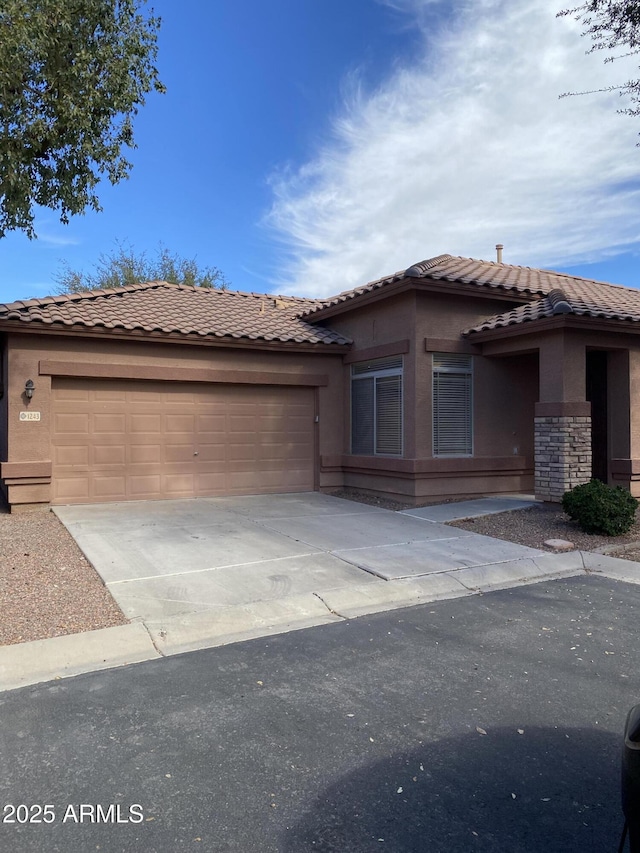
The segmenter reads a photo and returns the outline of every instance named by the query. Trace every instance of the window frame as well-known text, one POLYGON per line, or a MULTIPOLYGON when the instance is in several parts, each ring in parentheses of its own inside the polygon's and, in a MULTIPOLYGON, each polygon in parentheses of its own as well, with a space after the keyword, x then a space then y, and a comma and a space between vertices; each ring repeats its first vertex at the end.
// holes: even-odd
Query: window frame
POLYGON ((350 453, 357 456, 373 456, 387 458, 404 458, 404 359, 401 355, 353 363, 350 372, 350 453), (378 451, 378 423, 379 419, 378 402, 378 385, 377 380, 391 377, 399 378, 399 404, 398 445, 400 450, 396 453, 382 452, 378 451), (371 452, 354 451, 354 382, 373 379, 372 408, 371 414, 372 428, 372 448, 371 452))
POLYGON ((474 356, 465 354, 439 353, 433 352, 432 357, 432 449, 434 458, 473 458, 475 450, 474 384, 474 356), (438 450, 439 435, 442 426, 438 423, 438 414, 441 404, 437 404, 436 397, 438 386, 436 376, 441 374, 463 376, 468 377, 465 385, 468 402, 464 402, 468 412, 468 421, 465 425, 468 441, 465 450, 443 451, 438 450), (437 364, 438 359, 442 360, 442 364, 437 364))

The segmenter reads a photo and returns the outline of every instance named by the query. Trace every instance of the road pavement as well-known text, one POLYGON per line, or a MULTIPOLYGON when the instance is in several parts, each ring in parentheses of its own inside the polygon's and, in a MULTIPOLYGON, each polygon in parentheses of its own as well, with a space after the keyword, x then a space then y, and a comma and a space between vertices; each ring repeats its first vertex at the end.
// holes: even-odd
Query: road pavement
POLYGON ((75 677, 0 693, 0 755, 3 769, 0 850, 45 853, 212 851, 216 853, 374 853, 452 853, 456 851, 556 853, 616 851, 622 825, 619 797, 619 763, 625 714, 640 698, 638 679, 640 586, 601 577, 583 576, 428 604, 75 677))

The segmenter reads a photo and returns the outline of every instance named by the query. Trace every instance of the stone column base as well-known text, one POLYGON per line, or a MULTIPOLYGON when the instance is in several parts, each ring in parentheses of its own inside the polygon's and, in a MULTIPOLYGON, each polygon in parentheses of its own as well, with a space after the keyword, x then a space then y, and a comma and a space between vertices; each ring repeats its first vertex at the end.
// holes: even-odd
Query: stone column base
POLYGON ((536 498, 547 501, 560 502, 564 493, 575 486, 590 481, 592 473, 591 430, 591 417, 585 416, 540 416, 534 418, 535 456, 535 490, 536 498))

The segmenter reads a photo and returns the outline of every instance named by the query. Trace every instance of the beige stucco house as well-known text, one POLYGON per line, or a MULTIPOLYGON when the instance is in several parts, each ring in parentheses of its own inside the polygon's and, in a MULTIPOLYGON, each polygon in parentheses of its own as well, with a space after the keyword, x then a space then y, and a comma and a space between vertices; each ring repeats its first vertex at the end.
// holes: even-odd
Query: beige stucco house
POLYGON ((29 300, 0 306, 2 397, 0 401, 0 483, 11 509, 60 504, 336 489, 345 486, 415 502, 425 498, 532 491, 546 500, 558 500, 567 488, 593 477, 640 492, 640 291, 542 270, 442 255, 324 301, 194 288, 155 282, 115 290, 29 300))

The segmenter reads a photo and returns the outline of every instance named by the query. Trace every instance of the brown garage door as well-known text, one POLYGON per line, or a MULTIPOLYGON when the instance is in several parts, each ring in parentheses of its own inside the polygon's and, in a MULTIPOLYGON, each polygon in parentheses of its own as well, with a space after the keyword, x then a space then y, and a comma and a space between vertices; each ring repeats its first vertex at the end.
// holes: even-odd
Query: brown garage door
POLYGON ((58 504, 306 491, 314 489, 314 390, 287 386, 211 385, 105 380, 53 379, 52 451, 53 469, 52 502, 58 504))

